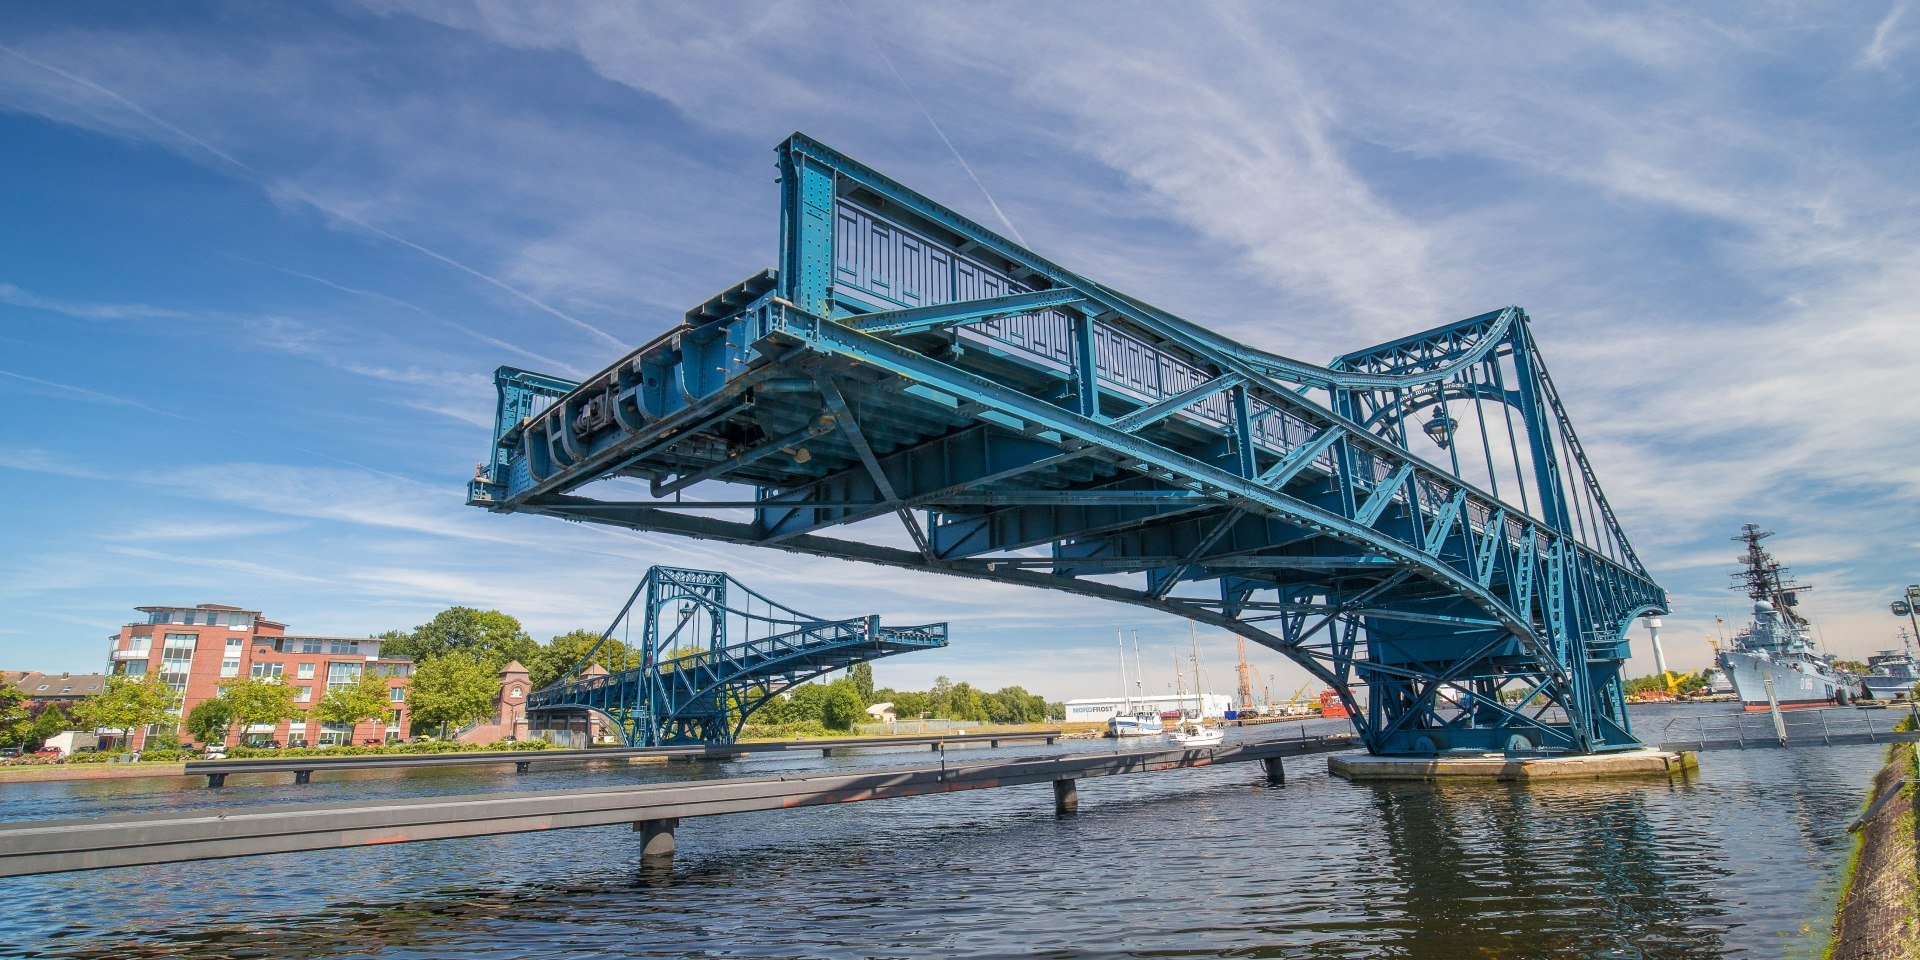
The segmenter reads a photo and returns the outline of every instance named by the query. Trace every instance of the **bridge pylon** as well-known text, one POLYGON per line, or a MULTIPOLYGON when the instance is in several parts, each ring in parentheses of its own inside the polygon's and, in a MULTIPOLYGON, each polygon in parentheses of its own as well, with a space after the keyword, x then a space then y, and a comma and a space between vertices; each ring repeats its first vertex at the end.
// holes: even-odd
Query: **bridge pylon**
POLYGON ((1507 750, 1576 753, 1634 748, 1620 676, 1632 619, 1667 607, 1608 502, 1544 361, 1525 310, 1510 305, 1313 365, 1240 343, 1062 267, 802 134, 779 146, 782 203, 780 267, 756 273, 688 311, 682 324, 578 384, 503 368, 493 449, 468 491, 474 506, 733 542, 1073 593, 1145 606, 1227 630, 1284 653, 1344 700, 1367 747, 1377 753, 1507 750))
POLYGON ((887 628, 873 615, 836 620, 813 617, 771 600, 725 573, 656 566, 648 571, 606 631, 577 665, 558 681, 530 694, 526 706, 530 718, 584 712, 600 715, 628 746, 732 743, 748 718, 768 700, 807 680, 877 658, 943 647, 948 643, 946 623, 887 628), (632 642, 636 618, 640 640, 632 642))

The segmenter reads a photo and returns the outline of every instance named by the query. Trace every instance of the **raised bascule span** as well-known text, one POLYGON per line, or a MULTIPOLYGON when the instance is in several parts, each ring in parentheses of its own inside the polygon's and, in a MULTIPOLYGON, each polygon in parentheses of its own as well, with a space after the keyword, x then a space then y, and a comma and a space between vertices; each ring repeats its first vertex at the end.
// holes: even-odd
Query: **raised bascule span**
POLYGON ((599 716, 629 746, 733 743, 747 720, 771 698, 809 679, 882 657, 944 647, 947 643, 947 623, 887 628, 873 615, 834 620, 808 615, 759 594, 725 573, 658 566, 651 567, 602 636, 563 678, 529 695, 524 705, 531 722, 587 713, 599 716))
POLYGON ((501 367, 494 446, 469 489, 469 503, 502 513, 531 513, 1049 589, 1150 607, 1240 634, 1289 656, 1342 698, 1373 753, 1481 750, 1594 752, 1634 748, 1620 681, 1632 619, 1667 607, 1604 496, 1519 307, 1507 307, 1313 365, 1236 342, 1064 268, 798 133, 778 147, 782 202, 779 268, 754 274, 687 312, 683 323, 581 383, 501 367))

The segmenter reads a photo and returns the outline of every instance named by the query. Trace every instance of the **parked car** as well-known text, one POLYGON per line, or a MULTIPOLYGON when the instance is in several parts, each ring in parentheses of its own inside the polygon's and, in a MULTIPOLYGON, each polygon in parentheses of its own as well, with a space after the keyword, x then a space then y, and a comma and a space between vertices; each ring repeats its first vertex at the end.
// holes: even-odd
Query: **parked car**
POLYGON ((211 760, 222 760, 227 758, 227 748, 225 745, 211 744, 206 746, 202 755, 204 759, 211 760))
POLYGON ((424 743, 433 742, 435 738, 427 735, 420 735, 411 738, 408 742, 411 743, 424 743))
POLYGON ((19 756, 22 751, 20 747, 5 747, 0 749, 0 758, 10 758, 19 756))

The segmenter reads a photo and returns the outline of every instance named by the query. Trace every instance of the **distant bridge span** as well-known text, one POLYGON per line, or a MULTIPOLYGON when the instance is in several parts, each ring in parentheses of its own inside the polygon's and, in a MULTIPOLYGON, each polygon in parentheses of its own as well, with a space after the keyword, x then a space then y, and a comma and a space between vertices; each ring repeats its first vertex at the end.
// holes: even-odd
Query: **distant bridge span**
POLYGON ((1455 749, 1613 750, 1638 746, 1627 722, 1620 674, 1632 619, 1667 606, 1609 507, 1518 306, 1497 310, 1313 365, 1251 348, 1067 270, 798 133, 781 145, 781 267, 754 275, 687 312, 685 322, 580 384, 501 367, 494 447, 468 492, 471 504, 1059 590, 1146 606, 1233 631, 1288 655, 1345 699, 1369 750, 1394 753, 1455 749))

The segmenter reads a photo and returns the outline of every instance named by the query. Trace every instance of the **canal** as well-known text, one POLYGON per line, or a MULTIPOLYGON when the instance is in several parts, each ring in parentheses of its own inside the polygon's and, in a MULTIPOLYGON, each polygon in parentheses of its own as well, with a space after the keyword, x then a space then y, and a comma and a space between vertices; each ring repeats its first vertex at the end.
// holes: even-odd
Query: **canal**
MULTIPOLYGON (((1692 779, 1540 784, 1358 785, 1328 777, 1322 757, 1291 762, 1285 787, 1266 785, 1253 765, 1084 782, 1078 816, 1056 818, 1046 785, 687 821, 670 872, 636 867, 637 837, 625 828, 601 828, 0 881, 0 955, 39 958, 991 957, 1721 958, 1818 956, 1850 844, 1843 825, 1857 812, 1884 747, 1707 752, 1692 779)), ((0 818, 17 820, 146 809, 482 791, 891 765, 933 759, 928 753, 878 752, 833 758, 773 756, 729 763, 542 770, 385 772, 294 787, 282 777, 211 791, 186 778, 0 786, 0 818)), ((1728 705, 1635 708, 1636 730, 1653 737, 1672 719, 1729 711, 1728 705)), ((1231 731, 1230 738, 1297 735, 1297 724, 1231 731)), ((996 751, 1001 756, 1035 755, 1053 749, 1024 743, 996 751)), ((1069 741, 1060 750, 1112 750, 1111 742, 1069 741)), ((954 751, 955 759, 984 759, 986 750, 954 751)), ((1316 720, 1308 732, 1344 726, 1316 720)))

